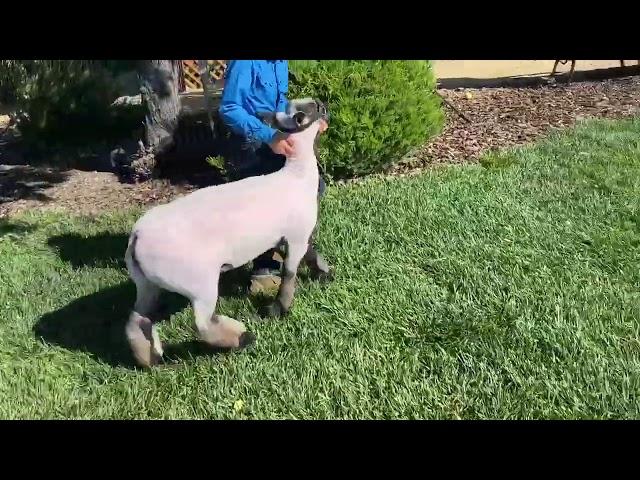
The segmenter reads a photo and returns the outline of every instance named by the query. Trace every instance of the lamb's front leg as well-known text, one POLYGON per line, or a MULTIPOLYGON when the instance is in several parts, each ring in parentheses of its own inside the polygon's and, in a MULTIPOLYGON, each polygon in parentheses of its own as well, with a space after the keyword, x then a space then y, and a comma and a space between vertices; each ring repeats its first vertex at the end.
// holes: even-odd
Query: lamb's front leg
POLYGON ((307 250, 307 245, 304 243, 287 243, 286 253, 283 264, 282 278, 278 293, 275 301, 266 308, 265 315, 272 317, 277 317, 285 315, 290 309, 293 302, 298 267, 307 250))
POLYGON ((317 251, 313 245, 311 240, 304 256, 304 262, 307 264, 311 271, 312 278, 322 282, 333 280, 333 274, 328 263, 326 261, 317 251))

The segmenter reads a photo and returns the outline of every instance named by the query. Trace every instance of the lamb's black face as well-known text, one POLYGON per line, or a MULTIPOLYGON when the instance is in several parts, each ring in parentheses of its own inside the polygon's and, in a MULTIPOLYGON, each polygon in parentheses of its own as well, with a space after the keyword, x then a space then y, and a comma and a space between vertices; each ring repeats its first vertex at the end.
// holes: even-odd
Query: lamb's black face
POLYGON ((286 133, 296 133, 304 130, 316 121, 322 119, 328 122, 328 116, 326 108, 322 102, 312 99, 303 99, 299 100, 292 100, 289 104, 286 113, 282 112, 272 113, 263 113, 259 114, 264 122, 275 128, 286 133))

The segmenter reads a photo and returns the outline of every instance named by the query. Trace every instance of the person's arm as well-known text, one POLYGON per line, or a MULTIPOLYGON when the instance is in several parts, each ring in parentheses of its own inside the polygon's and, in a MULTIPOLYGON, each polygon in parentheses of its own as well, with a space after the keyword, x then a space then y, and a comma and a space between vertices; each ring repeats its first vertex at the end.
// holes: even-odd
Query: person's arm
POLYGON ((219 112, 226 125, 235 133, 243 136, 251 142, 257 140, 266 144, 271 144, 278 131, 270 127, 248 112, 243 106, 245 99, 251 87, 251 61, 243 60, 232 60, 228 66, 224 89, 219 112))
POLYGON ((289 75, 288 61, 281 61, 283 62, 278 62, 277 67, 278 91, 277 112, 286 112, 288 104, 287 94, 288 92, 288 73, 289 75))

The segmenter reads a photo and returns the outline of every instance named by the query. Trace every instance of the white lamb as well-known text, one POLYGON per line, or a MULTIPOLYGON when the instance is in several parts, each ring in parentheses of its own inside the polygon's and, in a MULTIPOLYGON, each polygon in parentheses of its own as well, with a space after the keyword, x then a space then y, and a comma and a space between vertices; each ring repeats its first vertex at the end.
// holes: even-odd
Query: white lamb
POLYGON ((264 252, 276 247, 284 247, 284 266, 281 284, 275 302, 268 307, 269 315, 285 314, 292 305, 298 266, 303 259, 318 277, 328 273, 328 266, 315 251, 310 240, 316 226, 318 205, 317 197, 319 177, 315 148, 321 121, 326 121, 324 106, 319 102, 308 100, 292 102, 291 107, 300 111, 264 116, 276 128, 294 140, 295 156, 287 158, 284 168, 275 173, 202 189, 171 202, 149 210, 133 227, 125 257, 128 273, 137 286, 137 299, 126 326, 126 335, 136 361, 142 366, 152 366, 162 358, 163 351, 156 327, 151 320, 161 289, 179 293, 191 300, 199 337, 210 346, 231 348, 242 348, 254 343, 255 337, 240 321, 215 313, 220 273, 246 264, 264 252))

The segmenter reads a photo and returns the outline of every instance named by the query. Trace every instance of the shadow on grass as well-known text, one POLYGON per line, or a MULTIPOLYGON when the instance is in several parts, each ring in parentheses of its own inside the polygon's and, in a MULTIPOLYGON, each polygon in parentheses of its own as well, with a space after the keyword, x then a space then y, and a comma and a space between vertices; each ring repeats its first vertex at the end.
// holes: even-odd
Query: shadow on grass
POLYGON ((113 366, 123 366, 133 367, 133 362, 123 334, 125 323, 135 295, 135 286, 129 281, 77 299, 61 309, 46 314, 41 317, 34 327, 35 335, 48 343, 60 346, 69 350, 88 352, 100 360, 113 366))
MULTIPOLYGON (((77 299, 60 309, 46 314, 39 319, 34 328, 34 334, 46 342, 69 350, 87 352, 100 361, 113 366, 135 367, 124 333, 125 324, 135 299, 135 285, 131 282, 125 282, 117 285, 77 299)), ((223 350, 211 349, 194 340, 173 345, 164 345, 167 360, 174 362, 178 360, 224 352, 223 350)), ((163 292, 160 311, 156 321, 167 321, 172 315, 181 311, 188 306, 188 300, 180 295, 168 292, 163 292)))
POLYGON ((59 257, 70 264, 75 268, 86 267, 124 267, 124 257, 128 241, 128 236, 123 234, 101 233, 94 236, 86 237, 76 234, 66 234, 49 238, 47 245, 57 251, 59 257))
MULTIPOLYGON (((47 342, 71 350, 87 352, 99 360, 113 366, 135 367, 124 334, 125 323, 135 300, 136 292, 134 282, 128 281, 79 298, 62 308, 41 317, 34 328, 35 335, 47 342)), ((91 237, 83 237, 74 233, 50 238, 48 244, 55 248, 61 258, 77 268, 82 266, 105 267, 118 267, 124 264, 123 258, 128 236, 115 234, 101 234, 91 237)), ((221 274, 220 289, 220 297, 239 297, 246 294, 246 286, 249 280, 249 273, 247 269, 241 268, 221 274)), ((221 352, 207 347, 195 341, 181 344, 164 346, 168 361, 221 352)), ((188 300, 180 295, 164 291, 161 297, 161 307, 157 321, 165 321, 172 315, 184 309, 188 304, 188 300)))
POLYGON ((18 222, 12 222, 4 219, 0 219, 0 237, 7 235, 17 236, 31 232, 37 228, 35 226, 24 223, 18 222))

